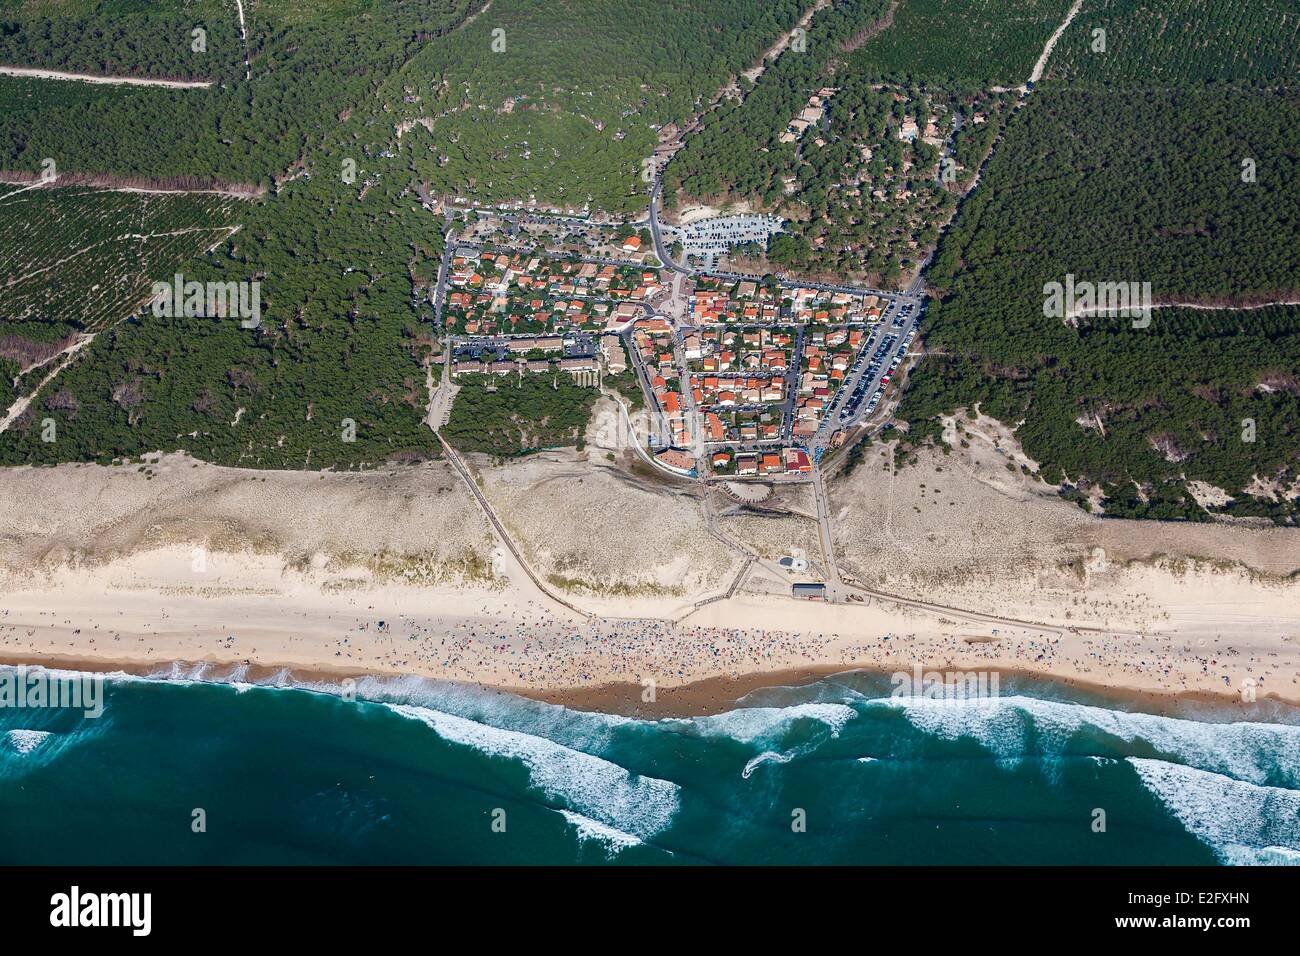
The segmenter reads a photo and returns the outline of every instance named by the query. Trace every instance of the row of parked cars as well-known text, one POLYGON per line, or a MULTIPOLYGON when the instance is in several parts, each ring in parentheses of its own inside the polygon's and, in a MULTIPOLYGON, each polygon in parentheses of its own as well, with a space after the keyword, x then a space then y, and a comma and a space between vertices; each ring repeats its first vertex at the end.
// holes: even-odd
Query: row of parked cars
POLYGON ((892 322, 892 327, 896 329, 901 329, 911 317, 915 305, 910 303, 902 306, 892 322))
MULTIPOLYGON (((870 363, 839 414, 841 424, 851 420, 857 413, 876 374, 885 362, 889 361, 888 367, 875 390, 867 401, 866 410, 868 415, 876 408, 892 376, 905 355, 908 347, 917 332, 913 328, 899 343, 899 335, 890 334, 884 339, 871 356, 870 363), (890 361, 890 351, 894 351, 890 361)), ((856 372, 866 357, 859 357, 852 370, 856 372)), ((895 325, 901 327, 896 318, 895 325)), ((911 306, 903 307, 910 311, 911 306)))
POLYGON ((782 223, 777 217, 769 215, 743 215, 702 221, 681 229, 680 237, 687 251, 695 252, 704 251, 724 252, 732 247, 749 242, 766 243, 771 234, 780 231, 782 223))

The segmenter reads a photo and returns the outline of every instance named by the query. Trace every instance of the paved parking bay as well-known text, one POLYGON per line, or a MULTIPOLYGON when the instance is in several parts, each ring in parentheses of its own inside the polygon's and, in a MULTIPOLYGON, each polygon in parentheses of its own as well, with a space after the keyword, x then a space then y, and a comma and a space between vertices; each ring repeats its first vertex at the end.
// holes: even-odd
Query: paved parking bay
POLYGON ((737 246, 753 242, 765 247, 770 237, 782 231, 784 227, 784 221, 772 215, 755 214, 711 218, 693 223, 678 230, 678 238, 687 254, 699 256, 716 256, 724 254, 737 246))

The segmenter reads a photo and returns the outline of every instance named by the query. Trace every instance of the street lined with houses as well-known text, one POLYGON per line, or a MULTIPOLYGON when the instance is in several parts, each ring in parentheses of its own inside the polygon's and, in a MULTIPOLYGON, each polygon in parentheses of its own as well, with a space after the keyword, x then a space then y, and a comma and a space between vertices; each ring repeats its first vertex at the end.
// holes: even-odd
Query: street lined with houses
MULTIPOLYGON (((463 216, 473 235, 449 241, 432 299, 449 377, 569 372, 581 384, 600 386, 602 376, 630 370, 643 396, 649 428, 636 436, 627 405, 612 388, 639 458, 673 478, 715 485, 808 483, 813 487, 824 573, 821 580, 794 585, 794 596, 834 601, 862 599, 844 587, 835 558, 821 464, 824 456, 865 430, 883 428, 912 361, 920 352, 917 339, 925 295, 924 264, 904 292, 801 279, 786 273, 762 275, 717 268, 719 259, 739 249, 763 248, 785 225, 768 214, 717 214, 678 225, 661 223, 662 169, 673 153, 656 153, 646 218, 633 222, 598 222, 584 215, 553 215, 520 208, 477 209, 472 217, 457 203, 448 220, 463 216)), ((731 587, 738 588, 755 557, 751 555, 731 587)), ((454 391, 439 389, 440 400, 454 400, 454 391)))
MULTIPOLYGON (((724 474, 740 479, 811 473, 823 455, 873 416, 913 347, 923 302, 923 284, 918 280, 904 293, 854 286, 807 282, 785 275, 758 276, 693 268, 670 259, 658 218, 660 183, 655 179, 648 218, 655 255, 638 259, 562 254, 515 244, 463 242, 449 233, 432 298, 439 333, 452 353, 447 366, 450 376, 522 374, 560 370, 580 378, 631 364, 654 423, 646 440, 662 469, 685 478, 724 474)), ((723 244, 748 241, 759 232, 781 227, 773 217, 741 216, 705 220, 697 235, 723 244)), ((577 220, 588 237, 612 230, 628 231, 627 225, 577 220)), ((513 225, 537 216, 501 213, 513 225)), ((640 247, 634 236, 623 243, 624 250, 640 247)))

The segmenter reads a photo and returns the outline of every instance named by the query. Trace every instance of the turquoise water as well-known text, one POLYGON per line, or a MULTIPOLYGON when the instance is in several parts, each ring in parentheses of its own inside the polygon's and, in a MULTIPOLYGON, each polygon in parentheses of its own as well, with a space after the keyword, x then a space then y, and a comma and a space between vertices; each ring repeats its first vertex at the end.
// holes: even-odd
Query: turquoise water
POLYGON ((1122 711, 1042 685, 1004 681, 1000 699, 965 703, 890 698, 887 679, 851 673, 804 687, 760 691, 719 717, 649 721, 573 711, 505 695, 412 679, 361 682, 359 701, 347 701, 325 684, 308 688, 191 680, 175 673, 167 679, 111 677, 99 719, 66 710, 0 708, 0 863, 517 863, 1208 864, 1300 861, 1300 722, 1292 710, 1257 708, 1254 722, 1231 722, 1211 712, 1172 717, 1122 711), (206 832, 192 831, 195 809, 206 815, 206 832), (1097 810, 1105 811, 1105 832, 1094 832, 1097 810))

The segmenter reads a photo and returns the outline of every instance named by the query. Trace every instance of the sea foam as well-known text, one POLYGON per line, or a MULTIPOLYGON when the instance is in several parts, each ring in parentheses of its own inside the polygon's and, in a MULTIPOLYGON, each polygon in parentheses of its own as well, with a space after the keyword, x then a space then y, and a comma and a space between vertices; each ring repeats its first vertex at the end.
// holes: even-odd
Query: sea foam
POLYGON ((559 811, 573 828, 581 842, 596 841, 604 845, 607 854, 612 856, 631 846, 643 845, 638 837, 570 810, 559 811))
POLYGON ((424 723, 445 740, 475 749, 486 754, 518 760, 528 769, 531 780, 545 795, 602 824, 646 840, 668 827, 678 809, 680 787, 674 782, 635 774, 602 758, 567 747, 545 737, 495 727, 428 708, 403 704, 386 704, 395 713, 424 723))
POLYGON ((1245 722, 1225 723, 1205 722, 1018 696, 964 701, 931 700, 915 697, 883 698, 872 703, 903 708, 909 721, 920 730, 948 739, 972 738, 992 752, 1001 762, 1016 763, 1029 749, 1031 732, 1038 751, 1049 756, 1061 756, 1072 736, 1088 729, 1128 743, 1145 742, 1157 753, 1197 768, 1258 784, 1277 783, 1300 787, 1300 726, 1245 722))
POLYGON ((805 703, 784 707, 758 707, 742 708, 711 716, 683 719, 667 719, 659 722, 662 726, 679 728, 686 732, 701 736, 728 737, 742 743, 768 742, 785 732, 797 719, 812 719, 828 726, 834 736, 858 714, 853 708, 841 703, 805 703))
POLYGON ((1279 864, 1300 865, 1300 792, 1284 788, 1261 786, 1202 770, 1159 760, 1131 757, 1126 760, 1133 766, 1145 787, 1159 799, 1189 832, 1211 848, 1222 862, 1230 864, 1279 864))
POLYGON ((849 721, 858 715, 852 707, 838 703, 805 703, 784 707, 755 707, 741 708, 716 715, 690 719, 671 719, 658 722, 661 727, 669 727, 686 734, 715 738, 726 737, 741 743, 778 744, 796 720, 812 720, 829 728, 830 734, 815 737, 792 748, 766 749, 746 763, 740 776, 747 780, 754 771, 765 764, 785 764, 816 749, 826 737, 835 738, 849 721))
POLYGON ((8 747, 18 754, 23 755, 30 753, 52 736, 51 732, 27 729, 12 729, 4 733, 4 739, 8 747))

